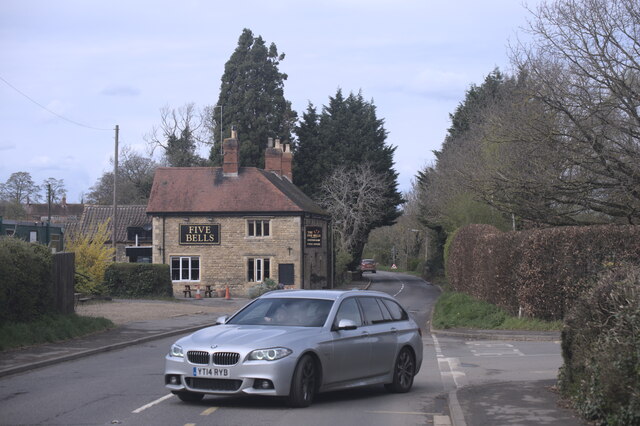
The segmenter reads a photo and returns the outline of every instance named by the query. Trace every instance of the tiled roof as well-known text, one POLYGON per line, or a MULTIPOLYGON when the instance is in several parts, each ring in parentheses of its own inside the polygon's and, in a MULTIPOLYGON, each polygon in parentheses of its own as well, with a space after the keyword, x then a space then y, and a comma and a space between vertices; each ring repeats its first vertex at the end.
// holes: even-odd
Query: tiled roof
MULTIPOLYGON (((109 220, 108 231, 111 241, 112 229, 112 224, 111 220, 113 213, 113 207, 101 205, 85 205, 84 211, 79 222, 72 227, 68 228, 68 232, 79 232, 85 234, 93 235, 96 231, 99 225, 109 220)), ((142 227, 145 225, 151 225, 152 220, 146 213, 146 205, 125 205, 117 207, 117 219, 116 242, 127 242, 127 227, 142 227)))
POLYGON ((71 221, 80 217, 84 208, 84 204, 70 204, 66 203, 58 203, 52 204, 49 211, 49 204, 28 204, 26 207, 27 214, 35 220, 39 220, 46 217, 50 214, 52 218, 56 218, 58 219, 53 221, 64 222, 66 217, 70 217, 71 221))
POLYGON ((206 214, 223 213, 310 213, 329 216, 324 210, 288 180, 274 173, 251 167, 241 167, 237 176, 224 176, 221 167, 193 167, 189 168, 157 168, 146 213, 154 214, 173 213, 179 214, 196 213, 206 214))

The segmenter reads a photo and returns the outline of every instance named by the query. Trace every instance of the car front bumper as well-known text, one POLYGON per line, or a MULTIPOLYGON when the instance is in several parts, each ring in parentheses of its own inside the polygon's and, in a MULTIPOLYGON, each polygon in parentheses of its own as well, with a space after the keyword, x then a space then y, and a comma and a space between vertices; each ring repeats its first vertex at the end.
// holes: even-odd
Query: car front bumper
POLYGON ((217 395, 235 395, 240 394, 274 396, 284 396, 289 395, 292 377, 296 364, 296 359, 291 355, 275 361, 241 361, 232 366, 221 366, 193 364, 186 359, 167 355, 165 359, 165 386, 173 392, 186 391, 217 395), (197 375, 197 370, 200 366, 215 369, 228 369, 228 375, 221 377, 202 377, 197 375), (171 377, 175 377, 178 383, 171 384, 171 377), (268 386, 264 388, 265 380, 268 386))

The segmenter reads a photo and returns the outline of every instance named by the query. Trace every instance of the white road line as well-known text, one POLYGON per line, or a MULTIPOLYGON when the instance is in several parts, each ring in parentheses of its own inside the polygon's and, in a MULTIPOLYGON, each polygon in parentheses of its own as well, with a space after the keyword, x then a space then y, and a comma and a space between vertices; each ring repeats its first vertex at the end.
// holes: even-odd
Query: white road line
POLYGON ((131 412, 134 414, 137 414, 141 412, 170 398, 174 395, 170 393, 162 397, 143 406, 131 412))
MULTIPOLYGON (((449 391, 448 403, 451 417, 454 421, 453 423, 457 426, 466 426, 466 424, 461 406, 460 405, 457 398, 457 390, 460 386, 457 378, 464 377, 466 380, 466 374, 461 371, 456 371, 455 368, 459 366, 459 360, 456 358, 448 358, 444 356, 437 338, 434 334, 430 334, 433 340, 442 382, 446 392, 448 386, 445 377, 450 377, 453 381, 455 386, 453 390, 449 391), (444 367, 445 363, 448 368, 444 367)), ((445 419, 437 419, 441 421, 445 419)), ((447 423, 442 423, 443 426, 447 423)))
POLYGON ((401 287, 399 291, 392 296, 395 297, 399 294, 404 290, 405 284, 403 281, 398 278, 394 276, 394 279, 400 282, 401 283, 401 287))

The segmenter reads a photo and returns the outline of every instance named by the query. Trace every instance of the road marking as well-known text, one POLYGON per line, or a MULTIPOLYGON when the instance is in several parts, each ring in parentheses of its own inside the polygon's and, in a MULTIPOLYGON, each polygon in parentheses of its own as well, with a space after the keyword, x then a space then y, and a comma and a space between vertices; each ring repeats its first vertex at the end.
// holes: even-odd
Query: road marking
POLYGON ((149 408, 162 402, 167 399, 171 398, 174 395, 170 393, 170 394, 164 396, 141 407, 131 412, 134 414, 137 414, 149 408))
POLYGON ((465 342, 471 348, 469 349, 472 354, 477 357, 494 357, 515 355, 518 356, 526 356, 520 350, 514 347, 514 345, 506 343, 495 343, 473 342, 465 342), (476 349, 471 349, 472 347, 476 349))
POLYGON ((219 408, 217 407, 211 407, 203 411, 200 415, 202 416, 206 416, 211 414, 217 410, 219 408))
MULTIPOLYGON (((457 398, 457 390, 460 386, 457 379, 458 377, 462 377, 466 378, 466 374, 461 371, 456 371, 455 368, 459 366, 459 360, 456 358, 448 358, 444 356, 437 338, 434 334, 430 334, 433 340, 442 382, 446 392, 449 385, 445 377, 450 377, 453 381, 455 386, 453 390, 449 391, 448 403, 451 416, 455 419, 455 426, 466 426, 466 424, 462 410, 457 398)), ((447 425, 444 422, 442 426, 447 425)), ((443 421, 446 419, 438 419, 443 421)))
POLYGON ((438 415, 434 417, 434 426, 451 426, 451 421, 449 417, 450 416, 446 416, 438 415))
POLYGON ((434 415, 434 413, 414 412, 393 411, 365 411, 366 413, 377 414, 384 414, 403 415, 434 415))
POLYGON ((403 281, 398 278, 394 276, 394 280, 395 279, 401 283, 401 287, 399 291, 392 296, 395 297, 399 294, 404 290, 405 284, 403 281))
POLYGON ((194 423, 188 423, 183 426, 196 426, 196 424, 194 423))

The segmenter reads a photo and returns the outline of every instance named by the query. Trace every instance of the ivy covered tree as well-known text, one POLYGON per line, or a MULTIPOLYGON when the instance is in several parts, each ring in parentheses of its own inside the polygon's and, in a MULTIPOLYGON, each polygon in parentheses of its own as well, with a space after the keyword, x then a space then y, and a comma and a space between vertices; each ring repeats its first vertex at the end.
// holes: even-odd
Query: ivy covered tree
POLYGON ((264 151, 269 137, 291 140, 291 132, 298 117, 284 96, 284 82, 287 78, 286 74, 279 71, 278 66, 286 55, 278 53, 277 46, 272 43, 268 48, 261 36, 255 37, 250 29, 244 29, 238 41, 237 47, 225 65, 225 69, 221 81, 220 94, 216 106, 209 108, 210 127, 213 144, 210 154, 210 159, 214 165, 221 165, 221 132, 223 138, 229 136, 231 126, 237 126, 239 142, 239 161, 242 166, 264 167, 264 151))
MULTIPOLYGON (((404 201, 397 187, 397 173, 394 169, 393 155, 396 148, 386 144, 387 132, 384 127, 384 120, 377 117, 375 104, 365 101, 361 93, 351 94, 345 98, 339 89, 334 97, 330 97, 328 104, 319 115, 313 105, 309 106, 296 130, 299 141, 294 160, 294 182, 308 195, 317 200, 325 198, 328 191, 326 184, 337 170, 358 170, 365 164, 369 174, 379 180, 380 184, 375 191, 375 202, 378 213, 370 218, 353 238, 349 245, 354 263, 358 261, 370 231, 374 228, 393 224, 399 215, 398 206, 404 201)), ((354 191, 350 202, 355 200, 359 191, 354 191)))

